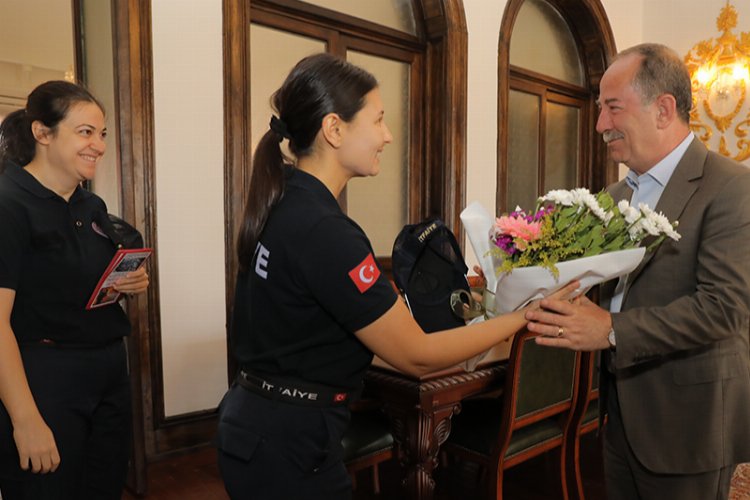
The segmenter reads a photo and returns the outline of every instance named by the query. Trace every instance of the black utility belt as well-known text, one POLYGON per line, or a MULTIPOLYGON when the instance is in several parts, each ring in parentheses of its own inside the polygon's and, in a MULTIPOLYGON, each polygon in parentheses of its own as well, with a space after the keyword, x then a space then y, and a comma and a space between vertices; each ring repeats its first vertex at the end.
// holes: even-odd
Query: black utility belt
POLYGON ((97 349, 105 348, 118 343, 122 343, 124 337, 116 337, 111 339, 107 339, 100 341, 86 341, 82 342, 72 341, 59 341, 46 338, 34 340, 19 341, 19 346, 45 346, 63 349, 72 349, 76 350, 97 349))
POLYGON ((237 377, 237 383, 244 388, 266 398, 282 401, 305 406, 320 407, 328 407, 345 406, 359 397, 361 390, 350 390, 340 389, 318 384, 264 375, 252 374, 242 369, 237 377))

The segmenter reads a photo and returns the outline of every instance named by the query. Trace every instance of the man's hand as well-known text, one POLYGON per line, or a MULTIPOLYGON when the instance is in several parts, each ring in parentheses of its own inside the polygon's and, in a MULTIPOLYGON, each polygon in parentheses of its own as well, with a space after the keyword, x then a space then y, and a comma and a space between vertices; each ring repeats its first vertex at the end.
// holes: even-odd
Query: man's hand
POLYGON ((572 302, 547 298, 541 301, 541 309, 531 310, 526 313, 525 318, 530 321, 527 329, 544 335, 536 338, 537 344, 554 347, 563 347, 578 351, 595 351, 609 348, 608 334, 612 327, 612 321, 610 313, 595 304, 584 296, 572 302))

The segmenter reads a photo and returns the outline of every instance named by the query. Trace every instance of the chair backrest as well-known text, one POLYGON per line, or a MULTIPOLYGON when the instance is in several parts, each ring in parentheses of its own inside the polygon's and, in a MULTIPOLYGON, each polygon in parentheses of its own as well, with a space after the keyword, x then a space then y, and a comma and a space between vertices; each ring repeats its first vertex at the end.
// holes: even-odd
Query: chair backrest
POLYGON ((503 401, 503 413, 500 438, 496 452, 504 455, 514 431, 546 419, 557 418, 562 432, 566 429, 570 421, 578 392, 580 361, 581 357, 580 353, 565 349, 541 346, 536 344, 535 339, 539 334, 525 330, 515 334, 508 365, 503 401))
POLYGON ((577 404, 571 424, 576 433, 579 426, 586 426, 579 432, 588 432, 597 428, 599 389, 599 372, 598 368, 599 364, 600 356, 598 352, 588 352, 582 354, 577 404))

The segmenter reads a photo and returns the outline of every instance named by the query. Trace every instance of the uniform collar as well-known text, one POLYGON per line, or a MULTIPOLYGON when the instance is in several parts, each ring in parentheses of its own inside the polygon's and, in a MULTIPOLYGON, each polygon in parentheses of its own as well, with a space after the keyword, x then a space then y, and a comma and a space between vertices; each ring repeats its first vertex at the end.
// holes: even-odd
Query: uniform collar
POLYGON ((302 170, 292 167, 287 167, 290 169, 289 176, 289 184, 308 190, 314 193, 316 196, 333 205, 340 210, 338 202, 327 187, 316 177, 302 170))
MULTIPOLYGON (((58 194, 42 185, 36 178, 23 168, 12 162, 8 162, 4 173, 8 178, 14 182, 20 187, 37 197, 42 199, 51 198, 63 199, 58 194)), ((73 203, 91 196, 90 192, 78 186, 71 196, 69 202, 73 203)))

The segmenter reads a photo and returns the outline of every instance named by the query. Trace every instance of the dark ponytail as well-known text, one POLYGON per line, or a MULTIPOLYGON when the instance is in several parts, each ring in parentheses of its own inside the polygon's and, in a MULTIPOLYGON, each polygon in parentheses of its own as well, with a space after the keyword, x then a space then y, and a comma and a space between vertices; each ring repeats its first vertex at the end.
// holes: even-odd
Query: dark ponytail
POLYGON ((289 139, 289 149, 297 159, 307 156, 312 152, 314 141, 322 125, 322 120, 328 113, 336 113, 346 122, 350 122, 364 105, 366 95, 378 85, 376 79, 366 71, 330 54, 317 54, 303 59, 294 67, 282 85, 272 96, 272 106, 279 116, 271 119, 270 128, 261 139, 255 151, 248 195, 238 241, 238 257, 241 272, 249 269, 257 244, 271 210, 283 195, 285 183, 285 165, 293 163, 281 153, 280 141, 289 139))
POLYGON ((34 121, 40 121, 54 133, 58 124, 66 117, 69 110, 74 104, 81 102, 89 102, 97 105, 104 112, 102 104, 87 90, 81 86, 67 81, 49 81, 38 86, 28 95, 26 108, 15 111, 6 117, 0 124, 0 174, 4 172, 7 162, 12 162, 20 166, 25 166, 33 160, 36 150, 36 141, 31 130, 31 126, 34 121))
POLYGON ((25 109, 21 109, 13 112, 6 117, 0 124, 0 175, 4 172, 7 162, 11 161, 21 166, 28 164, 33 158, 35 150, 35 146, 36 142, 31 131, 31 120, 29 120, 25 109))

